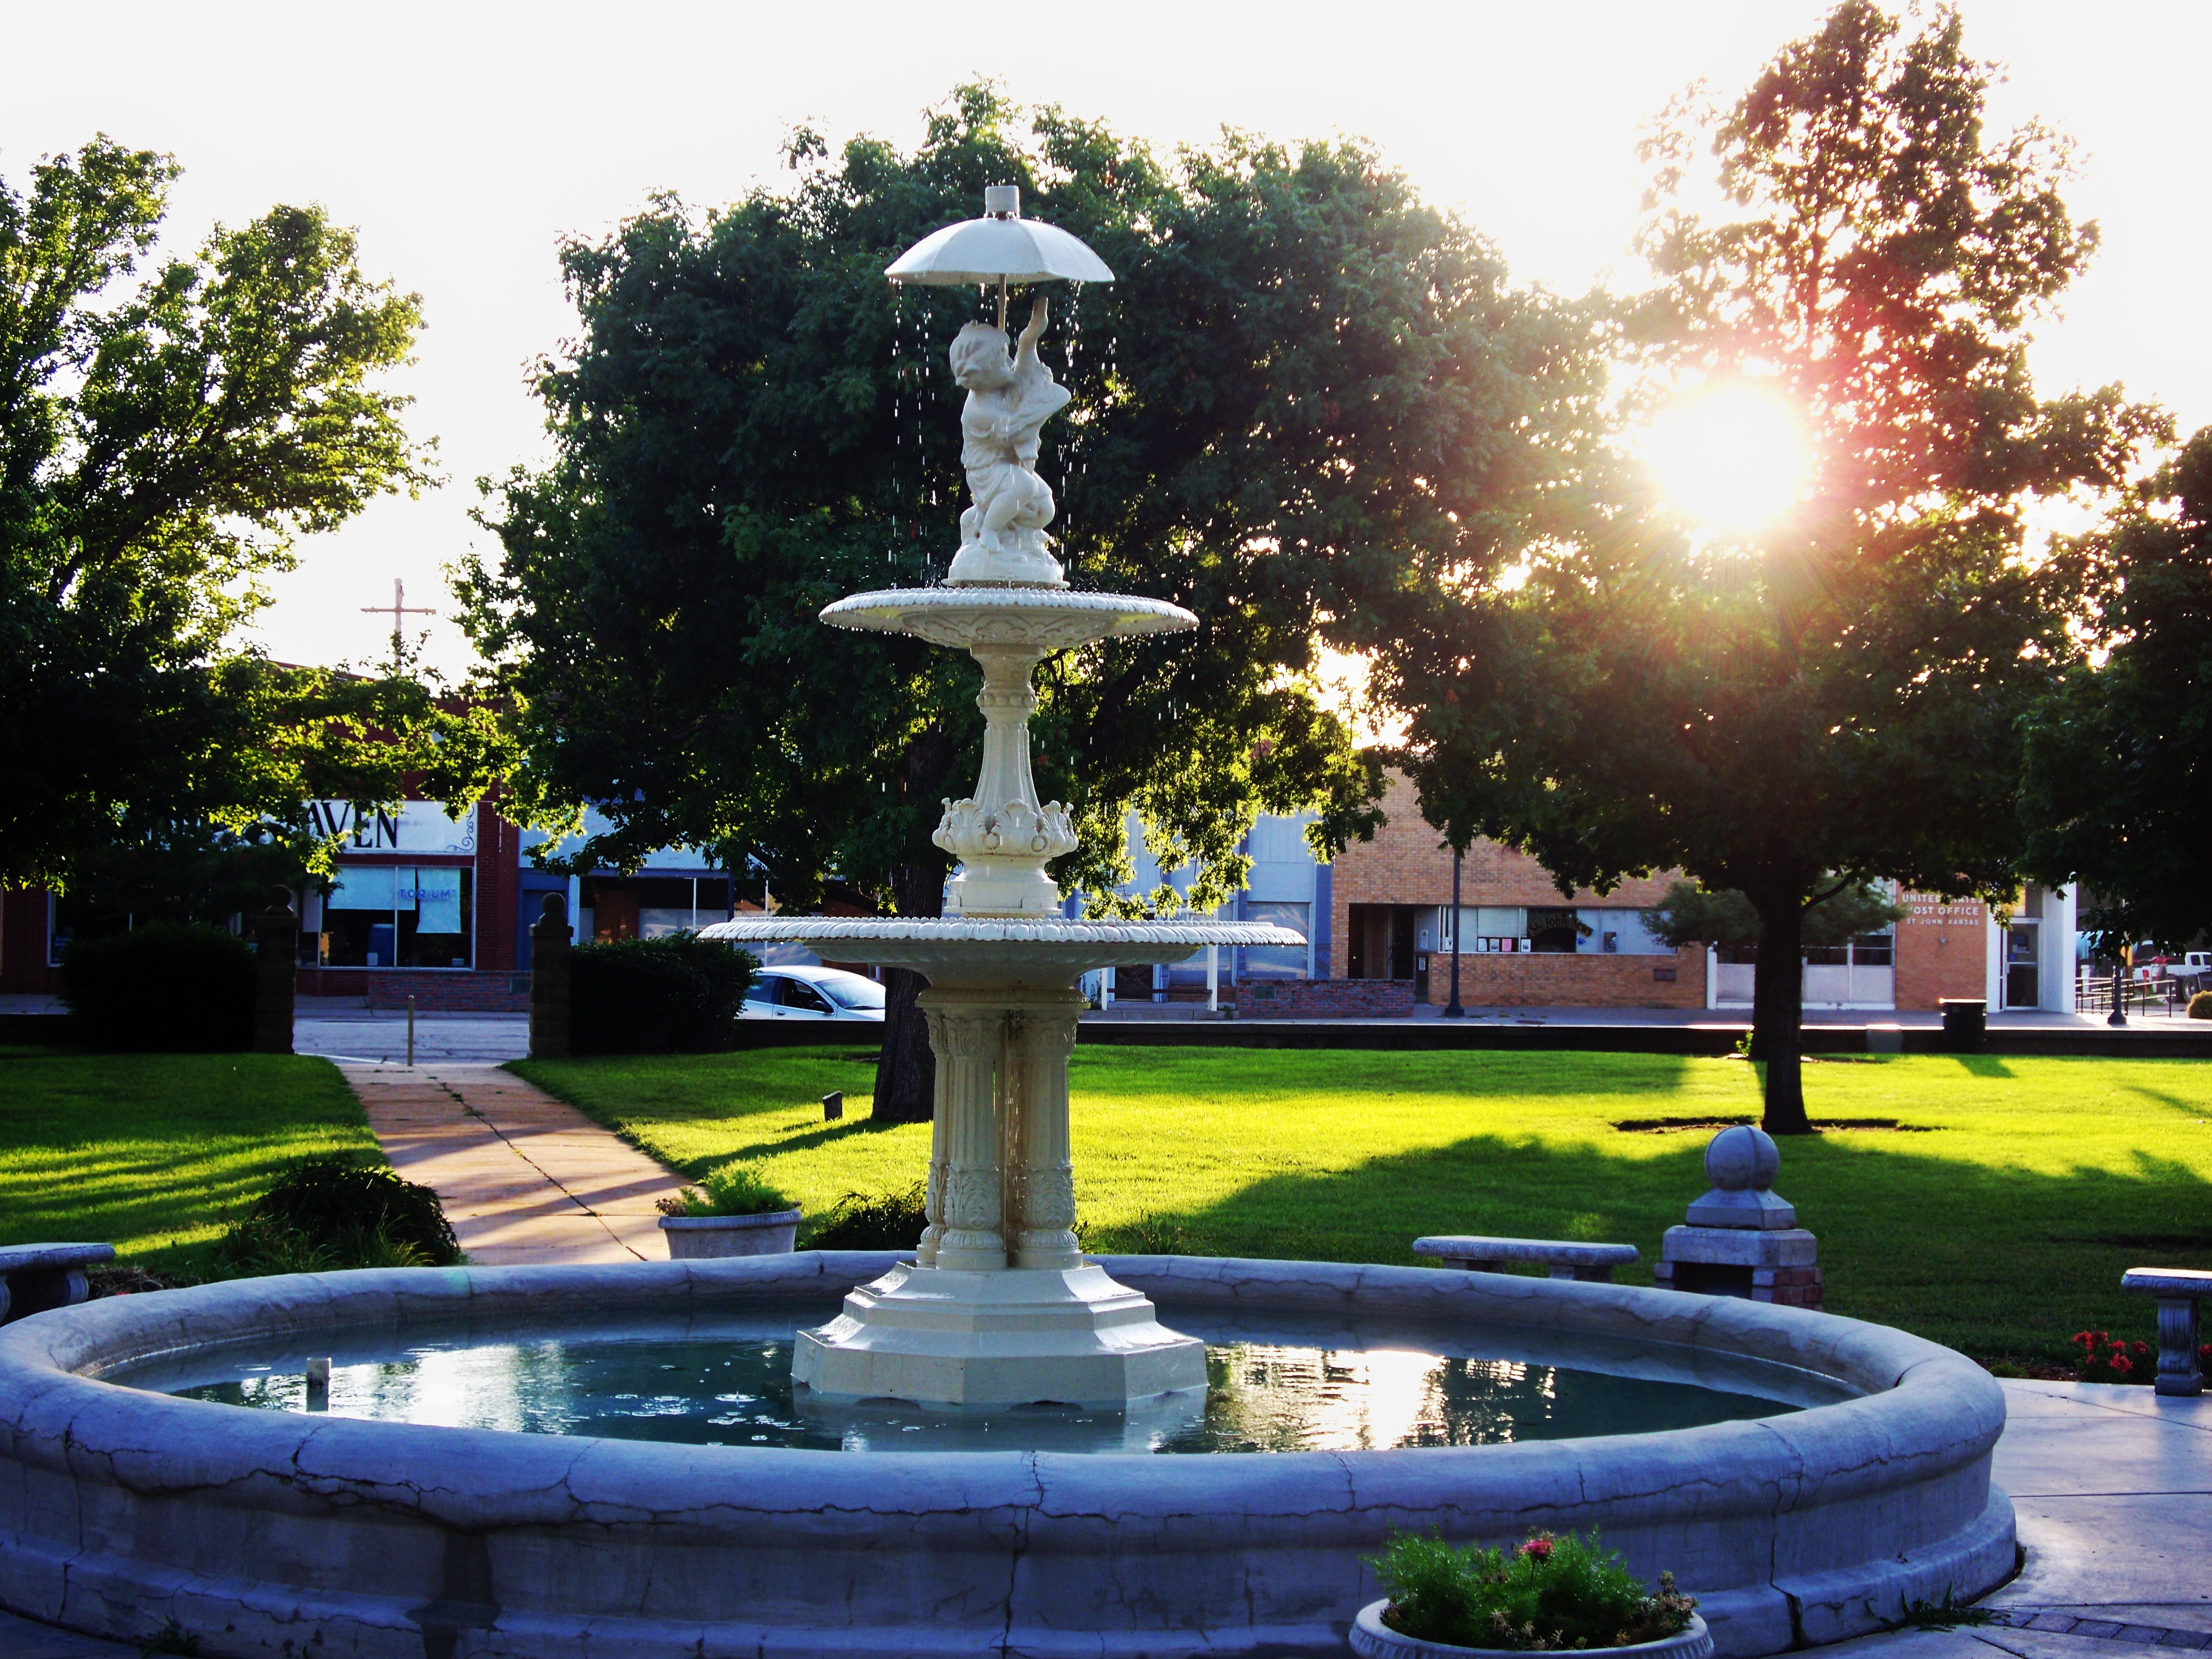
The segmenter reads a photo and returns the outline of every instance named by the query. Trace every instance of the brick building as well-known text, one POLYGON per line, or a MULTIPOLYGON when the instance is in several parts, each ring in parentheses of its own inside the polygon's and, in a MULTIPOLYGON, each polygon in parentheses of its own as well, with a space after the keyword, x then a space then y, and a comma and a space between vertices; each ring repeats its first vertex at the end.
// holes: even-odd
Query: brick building
MULTIPOLYGON (((1462 861, 1461 996, 1464 1005, 1747 1009, 1752 1000, 1752 953, 1668 948, 1644 929, 1640 912, 1662 898, 1674 873, 1626 883, 1609 894, 1562 896, 1540 864, 1516 851, 1479 840, 1462 861)), ((1899 900, 1908 915, 1885 933, 1807 951, 1803 993, 1808 1009, 1935 1010, 1944 997, 1983 998, 1991 1009, 2073 1009, 2076 943, 2073 894, 2030 885, 2005 923, 1978 902, 1949 902, 1909 892, 1899 900)), ((1383 804, 1389 820, 1370 843, 1355 843, 1335 860, 1331 874, 1332 933, 1344 947, 1331 955, 1326 972, 1338 978, 1411 980, 1416 1002, 1446 1002, 1453 930, 1451 854, 1420 815, 1411 781, 1394 775, 1383 804)))

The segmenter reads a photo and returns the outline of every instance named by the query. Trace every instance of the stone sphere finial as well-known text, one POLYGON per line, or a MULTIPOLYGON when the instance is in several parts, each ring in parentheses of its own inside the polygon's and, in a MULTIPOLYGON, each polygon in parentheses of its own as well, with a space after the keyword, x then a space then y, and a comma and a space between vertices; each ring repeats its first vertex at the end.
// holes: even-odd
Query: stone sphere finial
POLYGON ((566 896, 557 891, 545 893, 541 904, 541 915, 557 922, 565 920, 567 906, 566 896))
POLYGON ((1735 1125, 1721 1131, 1708 1143, 1704 1164, 1712 1188, 1688 1207, 1687 1222, 1692 1226, 1773 1230, 1795 1226, 1795 1208, 1771 1189, 1780 1164, 1776 1142, 1761 1129, 1749 1125, 1735 1125))
POLYGON ((1705 1168, 1714 1188, 1724 1191, 1762 1191, 1771 1188, 1779 1169, 1779 1151, 1772 1138, 1753 1125, 1735 1125, 1715 1135, 1705 1150, 1705 1168))

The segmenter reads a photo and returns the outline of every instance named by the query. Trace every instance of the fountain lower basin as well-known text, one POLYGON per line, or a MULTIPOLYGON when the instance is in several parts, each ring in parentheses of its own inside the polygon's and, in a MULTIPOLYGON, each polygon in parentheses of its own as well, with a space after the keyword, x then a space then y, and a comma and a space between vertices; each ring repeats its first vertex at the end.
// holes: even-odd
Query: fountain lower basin
POLYGON ((1722 1655, 1759 1655, 1871 1631, 1911 1599, 1974 1595, 2012 1571, 2012 1509, 1988 1477, 2004 1404, 1995 1382, 1961 1356, 1899 1332, 1817 1313, 1637 1288, 1421 1269, 1176 1258, 1108 1258, 1114 1278, 1194 1323, 1224 1314, 1512 1328, 1534 1356, 1628 1343, 1669 1376, 1776 1366, 1849 1398, 1778 1416, 1652 1433, 1467 1447, 1187 1457, 1004 1451, 866 1455, 447 1429, 252 1411, 154 1394, 102 1379, 210 1343, 303 1352, 325 1337, 465 1328, 484 1334, 594 1319, 810 1309, 890 1269, 890 1255, 816 1254, 619 1267, 404 1270, 246 1281, 97 1303, 36 1316, 0 1332, 0 1601, 28 1614, 119 1638, 144 1638, 173 1618, 213 1656, 301 1652, 551 1659, 678 1654, 1333 1654, 1375 1585, 1365 1560, 1397 1527, 1504 1542, 1536 1527, 1600 1528, 1642 1573, 1669 1567, 1701 1602, 1722 1655))

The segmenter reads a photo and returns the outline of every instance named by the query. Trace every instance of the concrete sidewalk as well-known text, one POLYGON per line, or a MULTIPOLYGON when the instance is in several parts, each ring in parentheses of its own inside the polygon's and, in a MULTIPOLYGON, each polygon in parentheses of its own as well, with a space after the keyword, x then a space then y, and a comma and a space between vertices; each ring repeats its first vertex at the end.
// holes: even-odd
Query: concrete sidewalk
POLYGON ((462 1249, 474 1263, 490 1266, 605 1263, 667 1259, 655 1204, 683 1184, 676 1174, 580 1113, 492 1064, 420 1063, 416 1067, 343 1063, 338 1067, 363 1103, 371 1129, 399 1173, 437 1191, 462 1249))
MULTIPOLYGON (((2130 1659, 2148 1647, 2160 1654, 2212 1649, 2212 1398, 2161 1400, 2144 1388, 2006 1381, 2008 1425, 1995 1454, 1995 1480, 2014 1498, 2027 1564, 2021 1576, 1984 1601, 2002 1622, 1944 1631, 1907 1629, 1816 1650, 1828 1659, 2130 1659)), ((0 1614, 0 1652, 11 1659, 134 1659, 140 1650, 0 1614)))

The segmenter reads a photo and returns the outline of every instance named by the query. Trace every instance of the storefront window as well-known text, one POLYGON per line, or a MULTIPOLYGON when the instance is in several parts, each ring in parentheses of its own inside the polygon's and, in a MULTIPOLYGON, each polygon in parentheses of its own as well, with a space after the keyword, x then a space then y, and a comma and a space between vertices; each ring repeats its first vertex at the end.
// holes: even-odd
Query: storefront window
POLYGON ((342 868, 332 892, 323 902, 318 953, 324 967, 469 968, 472 962, 473 871, 461 866, 349 866, 342 868))
POLYGON ((692 876, 588 877, 580 882, 578 937, 593 942, 663 937, 724 921, 730 911, 730 882, 725 875, 692 876))

